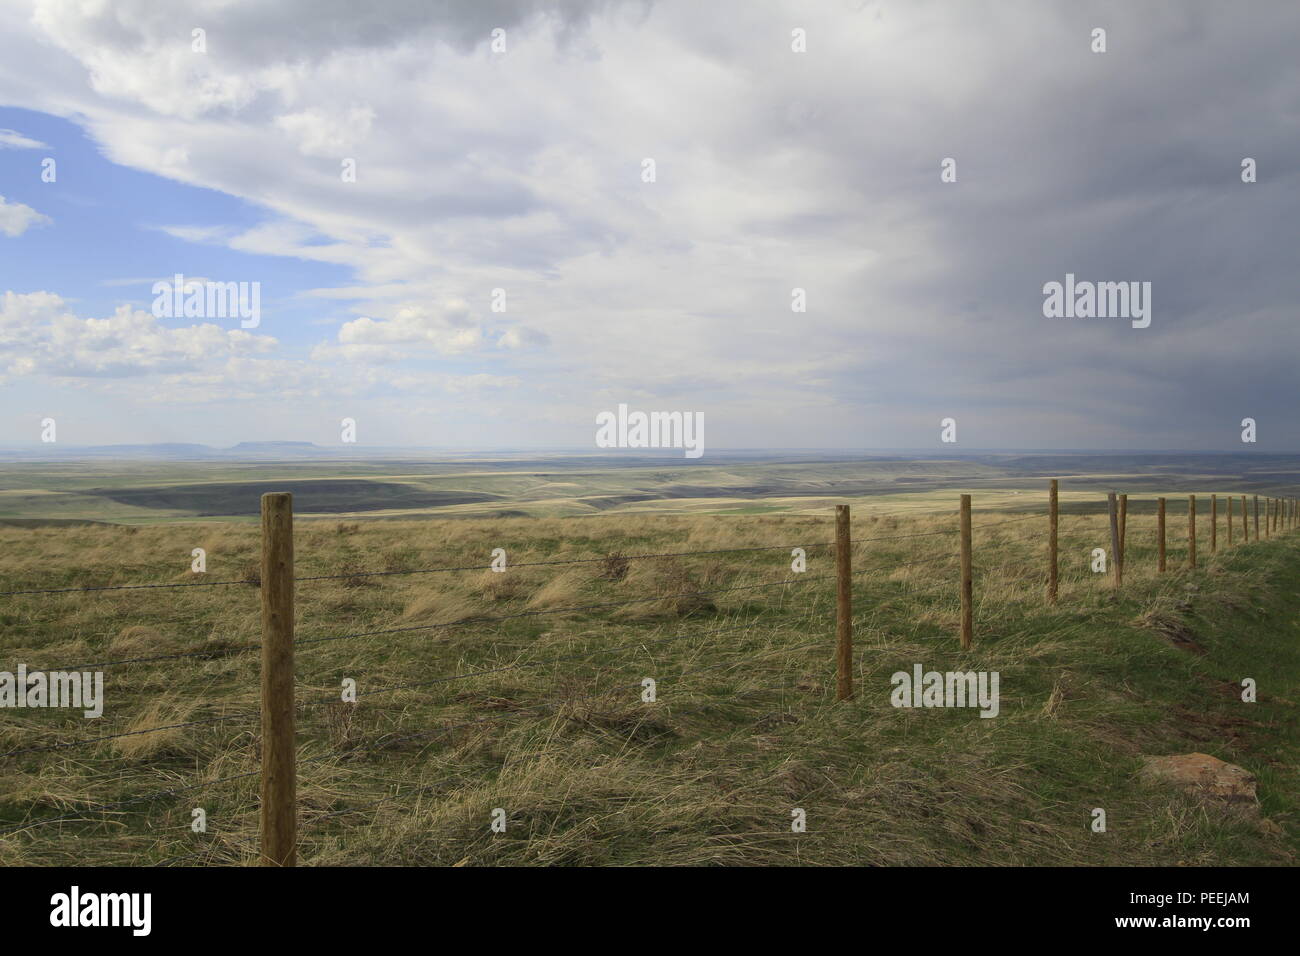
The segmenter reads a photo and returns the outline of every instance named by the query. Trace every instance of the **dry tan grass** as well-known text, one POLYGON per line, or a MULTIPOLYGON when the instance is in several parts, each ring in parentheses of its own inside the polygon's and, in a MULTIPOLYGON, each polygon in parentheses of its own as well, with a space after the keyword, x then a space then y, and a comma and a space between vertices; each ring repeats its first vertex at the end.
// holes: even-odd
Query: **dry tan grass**
POLYGON ((484 611, 471 597, 459 592, 430 590, 415 596, 407 604, 401 618, 406 622, 436 625, 442 625, 463 622, 483 615, 484 611))
POLYGON ((577 570, 572 568, 561 572, 531 594, 526 603, 527 608, 541 609, 580 605, 584 603, 591 603, 586 586, 591 574, 589 570, 577 570))
MULTIPOLYGON (((1177 858, 1276 862, 1276 847, 1258 833, 1180 814, 1096 768, 1176 743, 1182 726, 1140 682, 1169 671, 1174 650, 1126 625, 1149 606, 1176 610, 1192 577, 1178 567, 1163 578, 1150 570, 1150 527, 1131 515, 1127 597, 1112 603, 1107 578, 1087 572, 1087 549, 1107 543, 1100 515, 1065 520, 1060 608, 1043 608, 1042 526, 1035 519, 984 532, 981 525, 1007 516, 977 516, 977 646, 957 654, 956 536, 946 534, 882 542, 867 538, 953 529, 955 513, 921 514, 919 500, 854 504, 858 696, 846 706, 833 701, 833 584, 813 579, 831 573, 829 513, 790 516, 614 515, 569 519, 300 522, 298 573, 345 575, 299 586, 300 639, 400 628, 415 630, 303 645, 298 655, 299 699, 334 698, 344 677, 356 679, 363 695, 409 683, 424 685, 300 712, 300 775, 304 862, 315 864, 627 864, 1160 862, 1177 858), (913 662, 1004 670, 1006 704, 997 722, 895 710, 886 703, 890 673, 913 662), (1098 787, 1142 829, 1129 843, 1095 840, 1076 821, 1100 797, 1076 795, 1098 787), (629 561, 625 575, 603 575, 606 555, 773 546, 771 551, 629 561), (437 630, 444 623, 643 599, 609 611, 565 612, 437 630), (464 566, 478 571, 360 578, 357 571, 464 566), (807 578, 790 574, 789 545, 809 547, 807 578), (810 809, 810 833, 789 832, 790 807, 810 809), (505 807, 511 824, 504 835, 487 827, 492 808, 505 807), (787 581, 784 585, 698 597, 693 592, 787 581), (658 681, 659 703, 642 705, 640 680, 658 681), (495 547, 509 552, 506 574, 486 570, 495 547), (591 563, 533 568, 527 562, 580 559, 591 563)), ((259 638, 257 591, 240 586, 13 600, 10 646, 46 663, 234 646, 259 638)), ((31 757, 0 791, 0 823, 250 771, 259 764, 256 720, 122 737, 111 745, 31 757)), ((257 568, 257 528, 233 524, 63 530, 0 528, 0 580, 26 582, 61 575, 59 586, 186 579, 191 547, 207 548, 210 579, 236 579, 257 568)), ((89 822, 0 837, 0 861, 137 863, 203 848, 213 862, 250 862, 257 797, 255 776, 200 790, 214 827, 201 841, 187 830, 196 794, 89 822)), ((142 729, 258 707, 256 653, 111 670, 104 733, 142 729)), ((90 733, 44 714, 0 715, 0 748, 90 733)), ((1197 607, 1254 606, 1220 556, 1202 576, 1197 607)))
POLYGON ((150 703, 136 716, 127 723, 124 731, 135 736, 120 737, 110 742, 115 752, 125 759, 134 760, 158 755, 179 746, 184 740, 183 728, 161 729, 155 732, 139 733, 154 728, 165 728, 188 721, 194 713, 197 702, 174 699, 162 699, 150 703))
POLYGON ((146 625, 126 625, 109 643, 108 650, 115 655, 132 655, 161 654, 175 649, 176 645, 165 638, 156 628, 146 625))

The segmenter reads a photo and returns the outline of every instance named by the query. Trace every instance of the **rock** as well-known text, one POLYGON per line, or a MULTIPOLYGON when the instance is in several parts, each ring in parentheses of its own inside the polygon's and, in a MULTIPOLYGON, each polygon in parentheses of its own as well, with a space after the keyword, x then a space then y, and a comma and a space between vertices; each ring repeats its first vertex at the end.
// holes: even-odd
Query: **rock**
POLYGON ((1172 784, 1200 796, 1228 803, 1253 805, 1257 803, 1255 788, 1256 778, 1243 768, 1203 753, 1144 757, 1143 777, 1153 781, 1172 784))

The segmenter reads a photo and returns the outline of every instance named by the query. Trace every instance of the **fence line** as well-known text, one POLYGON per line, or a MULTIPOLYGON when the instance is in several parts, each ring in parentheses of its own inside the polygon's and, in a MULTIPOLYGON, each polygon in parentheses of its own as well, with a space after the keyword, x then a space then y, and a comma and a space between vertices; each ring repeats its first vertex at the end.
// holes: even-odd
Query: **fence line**
MULTIPOLYGON (((452 622, 386 628, 300 639, 295 636, 294 594, 298 583, 389 576, 489 570, 486 564, 296 576, 294 570, 292 495, 278 492, 262 496, 262 556, 260 576, 251 579, 26 589, 0 592, 0 596, 73 594, 249 584, 259 588, 262 611, 262 641, 222 648, 120 659, 56 669, 66 671, 194 658, 211 659, 260 649, 262 691, 260 708, 142 729, 10 750, 2 758, 92 745, 111 740, 240 720, 262 720, 260 769, 168 788, 109 803, 94 804, 69 813, 0 827, 0 837, 57 823, 83 822, 90 816, 255 776, 260 777, 260 860, 264 865, 295 866, 298 838, 296 787, 298 766, 381 750, 403 741, 434 738, 459 729, 539 710, 543 711, 622 690, 618 687, 410 734, 387 737, 377 744, 296 760, 296 714, 337 700, 333 697, 296 700, 293 660, 296 648, 328 642, 609 608, 832 580, 836 580, 836 698, 842 701, 853 697, 853 578, 958 558, 960 616, 959 643, 963 651, 974 645, 974 533, 1046 517, 1048 521, 1046 604, 1055 605, 1059 597, 1060 521, 1059 481, 1050 481, 1047 513, 1033 512, 986 524, 972 524, 972 495, 961 494, 957 528, 852 538, 849 505, 836 506, 835 542, 658 552, 508 564, 508 569, 766 551, 829 549, 835 561, 835 574, 790 577, 775 581, 501 615, 479 616, 452 622), (866 543, 959 535, 956 552, 852 570, 852 550, 866 543)), ((729 627, 628 643, 384 687, 354 695, 353 700, 660 645, 753 628, 757 619, 729 627)), ((1300 499, 1266 496, 1261 520, 1259 495, 1254 495, 1249 516, 1246 495, 1240 496, 1242 542, 1258 541, 1275 536, 1300 527, 1300 499)), ((1121 591, 1127 554, 1128 495, 1111 492, 1107 498, 1114 591, 1121 591)), ((1157 500, 1157 570, 1167 571, 1166 498, 1157 500)), ((403 796, 427 791, 459 778, 454 778, 318 817, 308 827, 403 796)), ((1197 499, 1188 495, 1188 569, 1197 569, 1197 499)), ((1209 554, 1218 554, 1218 493, 1210 495, 1209 554)), ((1235 496, 1227 495, 1227 546, 1234 545, 1235 496)), ((693 669, 681 677, 748 663, 727 661, 693 669)), ((934 512, 900 512, 866 518, 932 517, 934 512)), ((820 639, 771 652, 768 657, 820 645, 820 639)), ((164 861, 161 866, 210 852, 209 848, 164 861)), ((1067 539, 1097 538, 1092 531, 1063 536, 1067 539)))

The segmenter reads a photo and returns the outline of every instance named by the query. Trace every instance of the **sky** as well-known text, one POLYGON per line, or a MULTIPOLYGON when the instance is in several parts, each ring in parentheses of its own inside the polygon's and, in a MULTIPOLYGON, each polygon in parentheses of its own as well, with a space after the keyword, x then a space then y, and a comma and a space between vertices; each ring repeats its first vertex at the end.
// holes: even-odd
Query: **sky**
POLYGON ((471 2, 0 0, 0 444, 36 443, 52 417, 60 444, 295 440, 340 446, 347 417, 361 445, 595 448, 596 415, 619 407, 703 415, 706 448, 1018 448, 1300 450, 1296 394, 1300 295, 1300 3, 858 0, 471 2), (255 328, 235 317, 155 315, 154 284, 179 274, 202 281, 258 284, 261 310, 255 328), (1149 290, 1150 319, 1045 315, 1045 284, 1132 281, 1149 290), (1242 444, 1242 419, 1255 420, 1257 442, 1242 444))

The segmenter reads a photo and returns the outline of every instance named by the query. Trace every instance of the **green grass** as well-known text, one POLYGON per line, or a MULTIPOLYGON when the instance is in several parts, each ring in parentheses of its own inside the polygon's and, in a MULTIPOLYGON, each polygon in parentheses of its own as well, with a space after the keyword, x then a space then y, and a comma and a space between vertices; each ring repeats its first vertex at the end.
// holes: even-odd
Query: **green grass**
MULTIPOLYGON (((625 578, 602 577, 602 564, 346 579, 299 584, 299 640, 387 628, 429 628, 302 645, 297 650, 302 863, 311 864, 1290 864, 1297 852, 1300 534, 1208 554, 1184 570, 1185 547, 1171 518, 1171 570, 1155 574, 1152 518, 1133 502, 1125 587, 1117 600, 1106 577, 1087 570, 1092 546, 1106 546, 1102 514, 1071 513, 1063 519, 1061 603, 1043 603, 1043 521, 984 509, 983 501, 1027 512, 1042 506, 1042 495, 977 496, 975 647, 959 648, 953 495, 868 499, 875 518, 855 504, 855 678, 851 701, 836 702, 829 515, 612 515, 582 519, 301 522, 297 532, 299 575, 485 563, 503 546, 512 563, 599 558, 614 553, 799 544, 810 547, 807 576, 791 575, 786 550, 633 561, 625 578), (1262 815, 1213 807, 1138 781, 1142 755, 1206 751, 1258 774, 1262 815), (1001 673, 1001 715, 984 721, 973 710, 898 710, 889 705, 891 673, 926 668, 1001 673), (320 703, 356 679, 363 695, 357 704, 320 703), (1243 676, 1257 680, 1260 702, 1245 705, 1238 697, 1243 676), (658 681, 658 702, 640 702, 641 679, 658 681), (1092 808, 1106 809, 1108 832, 1091 833, 1092 808), (790 832, 790 810, 803 807, 808 832, 790 832), (493 808, 507 811, 503 835, 488 829, 493 808), (692 592, 765 584, 700 600, 692 592), (651 598, 617 609, 563 609, 651 598), (544 611, 495 623, 472 619, 544 611)), ((6 659, 32 668, 168 652, 215 650, 258 640, 257 590, 248 586, 13 597, 0 610, 6 659)), ((0 776, 0 827, 257 769, 257 721, 163 731, 5 760, 0 776)), ((257 810, 256 776, 0 838, 0 864, 252 863, 257 810), (190 809, 207 811, 209 832, 190 831, 190 809)), ((188 579, 189 549, 207 548, 209 577, 242 578, 256 567, 257 531, 245 524, 0 528, 0 579, 6 588, 188 579)), ((106 669, 108 708, 98 723, 48 711, 0 711, 0 750, 182 722, 257 708, 255 653, 106 669)), ((1096 495, 1062 499, 1095 513, 1096 495)))

